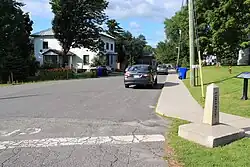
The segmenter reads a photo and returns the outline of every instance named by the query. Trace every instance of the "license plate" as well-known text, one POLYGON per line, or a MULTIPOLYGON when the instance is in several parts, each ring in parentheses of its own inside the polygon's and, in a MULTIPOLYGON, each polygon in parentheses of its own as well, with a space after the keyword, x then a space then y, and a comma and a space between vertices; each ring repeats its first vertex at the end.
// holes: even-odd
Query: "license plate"
POLYGON ((140 76, 138 75, 134 75, 134 78, 140 78, 140 76))

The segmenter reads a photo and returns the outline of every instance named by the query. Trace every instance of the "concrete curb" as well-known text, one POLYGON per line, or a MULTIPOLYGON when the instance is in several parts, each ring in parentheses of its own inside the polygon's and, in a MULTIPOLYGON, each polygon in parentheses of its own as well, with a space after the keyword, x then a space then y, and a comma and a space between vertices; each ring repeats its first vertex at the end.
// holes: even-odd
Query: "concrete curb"
MULTIPOLYGON (((157 103, 155 109, 155 113, 160 116, 164 118, 165 119, 167 118, 165 117, 169 117, 167 116, 166 115, 159 111, 158 106, 159 108, 159 102, 162 97, 163 91, 165 88, 164 86, 161 91, 160 95, 157 101, 157 103)), ((165 81, 166 83, 167 78, 165 81)))
MULTIPOLYGON (((180 87, 178 88, 177 86, 178 91, 183 86, 186 88, 181 91, 188 91, 188 94, 184 92, 184 95, 188 95, 190 97, 186 97, 189 99, 187 105, 189 106, 185 108, 185 107, 181 106, 177 106, 173 108, 174 103, 173 102, 177 99, 172 99, 171 94, 175 93, 176 92, 171 90, 173 89, 168 87, 163 87, 162 89, 155 108, 155 114, 165 119, 169 119, 170 118, 182 120, 189 122, 198 123, 202 123, 203 113, 203 109, 199 103, 192 96, 186 86, 183 82, 184 81, 178 81, 178 83, 184 84, 180 87), (166 97, 169 98, 168 101, 164 101, 166 97), (193 107, 193 112, 189 110, 193 107), (182 112, 188 108, 187 112, 182 112)), ((249 136, 250 132, 249 128, 250 122, 250 118, 243 117, 226 113, 220 112, 220 123, 226 124, 239 129, 244 129, 245 133, 249 136)), ((169 81, 166 78, 166 82, 169 81)), ((182 94, 178 94, 176 96, 180 95, 182 94)), ((170 81, 171 83, 171 78, 170 81)))

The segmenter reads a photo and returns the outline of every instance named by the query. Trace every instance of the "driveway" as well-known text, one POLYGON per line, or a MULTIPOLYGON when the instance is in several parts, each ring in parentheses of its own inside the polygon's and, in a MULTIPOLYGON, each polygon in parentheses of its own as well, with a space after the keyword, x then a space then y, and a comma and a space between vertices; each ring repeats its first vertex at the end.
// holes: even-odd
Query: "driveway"
MULTIPOLYGON (((3 166, 33 167, 40 166, 90 167, 107 166, 121 167, 126 166, 136 167, 159 166, 168 166, 163 159, 164 153, 164 136, 168 122, 155 115, 154 108, 160 94, 162 84, 160 84, 154 89, 132 88, 128 89, 124 88, 122 77, 108 77, 106 78, 62 81, 23 85, 12 87, 4 87, 0 88, 0 161, 3 166)), ((161 83, 165 82, 166 76, 159 76, 158 80, 161 83)))

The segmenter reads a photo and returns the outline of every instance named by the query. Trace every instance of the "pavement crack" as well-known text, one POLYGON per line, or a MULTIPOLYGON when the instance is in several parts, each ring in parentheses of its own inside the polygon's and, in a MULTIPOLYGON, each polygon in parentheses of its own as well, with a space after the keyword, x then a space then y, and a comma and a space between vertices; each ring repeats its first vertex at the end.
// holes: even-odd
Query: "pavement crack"
POLYGON ((135 138, 140 142, 138 143, 143 143, 143 145, 147 147, 147 150, 151 152, 154 156, 161 158, 162 158, 162 156, 158 154, 154 151, 153 151, 149 145, 143 142, 143 140, 141 140, 135 136, 135 138))
MULTIPOLYGON (((133 133, 131 133, 133 137, 132 142, 133 144, 134 142, 134 140, 137 139, 138 140, 135 134, 135 133, 138 129, 138 127, 137 127, 131 132, 133 133)), ((129 153, 128 158, 127 165, 128 167, 130 163, 130 159, 132 152, 132 147, 129 148, 129 153)))
POLYGON ((114 164, 118 161, 118 157, 115 155, 114 154, 115 160, 111 161, 110 167, 114 167, 114 164))
POLYGON ((13 155, 8 158, 1 163, 1 167, 4 167, 4 164, 8 161, 16 156, 21 152, 21 148, 16 148, 12 149, 12 151, 13 155), (15 151, 16 150, 18 151, 15 151))

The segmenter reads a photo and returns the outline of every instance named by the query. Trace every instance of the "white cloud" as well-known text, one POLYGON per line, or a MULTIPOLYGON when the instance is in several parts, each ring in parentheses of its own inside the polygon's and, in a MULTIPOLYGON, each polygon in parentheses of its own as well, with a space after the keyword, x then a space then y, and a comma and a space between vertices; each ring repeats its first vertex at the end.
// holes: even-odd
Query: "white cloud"
POLYGON ((130 24, 130 28, 135 29, 141 28, 140 27, 140 26, 137 22, 134 21, 130 22, 129 26, 130 24))
POLYGON ((166 17, 171 17, 181 6, 181 4, 182 0, 131 0, 122 0, 124 1, 118 0, 110 0, 109 8, 107 9, 107 13, 108 15, 117 19, 127 18, 134 17, 141 17, 151 19, 157 19, 161 20, 166 17))
MULTIPOLYGON (((108 16, 109 16, 116 19, 120 19, 134 17, 139 17, 151 19, 158 19, 162 20, 163 18, 172 16, 175 12, 176 11, 180 8, 182 0, 128 0, 109 0, 109 6, 106 12, 107 12, 108 16)), ((37 16, 41 17, 52 18, 53 14, 51 12, 51 8, 49 2, 49 0, 20 0, 27 5, 24 8, 25 11, 30 12, 32 16, 37 16)))
POLYGON ((23 8, 25 12, 29 12, 31 15, 32 16, 36 16, 44 18, 52 18, 53 15, 51 11, 51 5, 49 4, 49 0, 19 0, 25 4, 25 6, 23 8))

